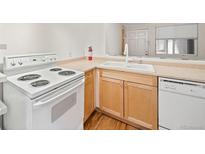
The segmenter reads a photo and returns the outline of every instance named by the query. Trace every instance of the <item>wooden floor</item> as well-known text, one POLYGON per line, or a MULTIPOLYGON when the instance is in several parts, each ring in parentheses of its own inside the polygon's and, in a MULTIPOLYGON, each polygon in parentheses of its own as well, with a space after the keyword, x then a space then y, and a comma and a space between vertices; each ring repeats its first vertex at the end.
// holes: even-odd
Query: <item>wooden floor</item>
POLYGON ((85 123, 84 125, 84 129, 87 130, 136 130, 138 129, 134 127, 126 124, 118 120, 112 118, 98 111, 94 111, 94 112, 85 123))

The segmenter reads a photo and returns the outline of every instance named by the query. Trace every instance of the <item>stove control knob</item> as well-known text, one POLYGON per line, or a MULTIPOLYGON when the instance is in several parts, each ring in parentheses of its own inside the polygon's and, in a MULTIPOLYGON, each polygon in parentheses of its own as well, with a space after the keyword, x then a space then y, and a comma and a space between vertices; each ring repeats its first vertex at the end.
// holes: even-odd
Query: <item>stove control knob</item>
POLYGON ((11 63, 10 62, 11 66, 15 66, 17 64, 13 62, 15 61, 12 62, 11 63))
POLYGON ((21 65, 24 63, 20 61, 19 60, 18 64, 21 65))

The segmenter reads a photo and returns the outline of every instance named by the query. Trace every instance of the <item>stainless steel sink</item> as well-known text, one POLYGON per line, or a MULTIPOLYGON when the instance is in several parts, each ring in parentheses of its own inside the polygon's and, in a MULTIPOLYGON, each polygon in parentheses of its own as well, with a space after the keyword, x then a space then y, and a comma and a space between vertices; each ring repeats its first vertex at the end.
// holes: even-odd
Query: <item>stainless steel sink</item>
POLYGON ((119 62, 109 61, 107 62, 106 62, 102 64, 101 65, 101 66, 111 68, 119 68, 131 70, 142 71, 151 72, 155 72, 153 65, 147 64, 139 64, 135 63, 134 65, 134 63, 130 63, 126 64, 125 62, 119 62))

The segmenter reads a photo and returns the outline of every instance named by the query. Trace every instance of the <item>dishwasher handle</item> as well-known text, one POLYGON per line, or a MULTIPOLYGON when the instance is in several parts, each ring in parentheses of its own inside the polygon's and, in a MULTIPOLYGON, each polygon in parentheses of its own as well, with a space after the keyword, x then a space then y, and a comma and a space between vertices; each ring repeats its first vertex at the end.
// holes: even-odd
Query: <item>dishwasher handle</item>
POLYGON ((190 96, 204 98, 205 96, 204 97, 205 91, 205 84, 203 83, 193 82, 180 80, 170 79, 166 79, 162 78, 164 79, 160 79, 159 85, 159 89, 160 91, 164 91, 176 93, 185 95, 189 95, 190 96))
POLYGON ((205 88, 205 84, 201 83, 187 81, 179 80, 181 81, 177 80, 172 80, 164 79, 160 79, 160 82, 164 82, 168 84, 168 83, 173 84, 179 85, 183 85, 196 86, 200 87, 205 88))

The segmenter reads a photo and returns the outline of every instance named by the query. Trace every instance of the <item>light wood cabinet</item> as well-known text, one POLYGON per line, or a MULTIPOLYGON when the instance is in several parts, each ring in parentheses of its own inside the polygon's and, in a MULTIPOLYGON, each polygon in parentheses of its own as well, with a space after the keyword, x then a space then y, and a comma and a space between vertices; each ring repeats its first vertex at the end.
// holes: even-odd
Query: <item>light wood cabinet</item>
POLYGON ((100 107, 102 110, 112 114, 116 116, 121 117, 123 116, 123 81, 120 80, 103 77, 101 77, 100 80, 100 107))
POLYGON ((157 88, 155 87, 145 85, 134 83, 129 82, 125 82, 124 85, 124 103, 125 109, 124 107, 125 119, 127 120, 145 127, 151 129, 157 129, 157 88))
POLYGON ((110 114, 121 118, 121 119, 134 124, 135 125, 139 125, 145 127, 149 129, 157 129, 157 77, 149 75, 138 74, 119 71, 115 71, 103 69, 100 70, 100 109, 110 114))
POLYGON ((92 113, 93 112, 95 108, 94 101, 94 70, 92 70, 90 71, 85 73, 85 96, 84 100, 85 98, 84 109, 84 123, 92 113))

